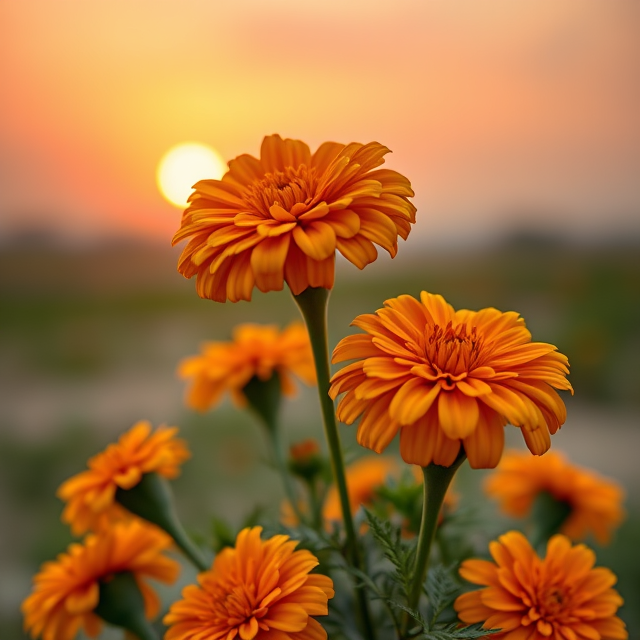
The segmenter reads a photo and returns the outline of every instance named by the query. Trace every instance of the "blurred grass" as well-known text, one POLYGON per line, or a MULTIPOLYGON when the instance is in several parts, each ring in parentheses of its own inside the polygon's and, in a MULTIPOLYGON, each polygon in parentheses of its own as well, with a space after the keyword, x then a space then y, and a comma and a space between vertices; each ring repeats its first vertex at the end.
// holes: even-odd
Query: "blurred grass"
MULTIPOLYGON (((275 514, 281 493, 275 472, 261 463, 267 454, 262 432, 249 417, 226 403, 217 411, 203 415, 188 412, 182 405, 183 384, 173 374, 179 358, 196 352, 201 341, 229 338, 233 325, 244 322, 285 324, 299 316, 287 292, 256 294, 252 303, 217 304, 197 299, 193 285, 175 273, 176 252, 155 247, 129 245, 67 251, 45 247, 5 248, 0 254, 0 329, 2 408, 0 415, 0 509, 3 526, 0 541, 0 638, 21 638, 18 608, 40 563, 62 551, 71 538, 59 519, 61 505, 53 495, 61 481, 82 469, 87 459, 141 418, 178 425, 195 455, 174 485, 185 522, 202 538, 209 536, 210 517, 215 513, 237 523, 258 504, 275 514)), ((357 314, 377 310, 385 299, 405 293, 416 295, 423 289, 443 294, 455 307, 479 308, 489 306, 522 312, 536 340, 552 342, 570 357, 576 402, 603 408, 614 418, 620 409, 637 417, 640 407, 640 254, 638 246, 582 248, 528 239, 482 250, 402 253, 392 262, 383 256, 362 273, 341 262, 331 299, 330 340, 332 345, 349 332, 349 324, 357 314)), ((609 566, 620 576, 619 589, 628 600, 622 613, 634 637, 640 636, 640 562, 636 549, 640 525, 638 497, 631 496, 632 513, 611 547, 598 550, 599 563, 609 566)), ((290 440, 321 433, 319 417, 308 408, 317 401, 313 390, 306 390, 285 408, 284 423, 290 440)), ((346 448, 357 452, 353 428, 343 430, 346 448)), ((624 434, 612 423, 602 427, 622 439, 616 446, 624 448, 624 434)), ((467 481, 472 495, 477 482, 467 481)))

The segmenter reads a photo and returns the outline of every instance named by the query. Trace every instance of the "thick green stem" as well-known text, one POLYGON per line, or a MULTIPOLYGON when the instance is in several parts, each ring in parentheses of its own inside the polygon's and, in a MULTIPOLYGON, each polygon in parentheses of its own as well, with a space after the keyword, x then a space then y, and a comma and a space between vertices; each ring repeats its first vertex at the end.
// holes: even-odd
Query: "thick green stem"
MULTIPOLYGON (((457 470, 467 457, 462 453, 450 467, 445 467, 433 464, 423 467, 424 480, 423 489, 423 508, 417 549, 411 585, 408 600, 408 607, 417 611, 426 575, 431 547, 435 536, 440 512, 446 492, 457 470)), ((409 623, 410 617, 406 614, 403 625, 403 637, 405 637, 409 623)))
POLYGON ((305 518, 299 509, 297 497, 290 473, 286 463, 282 442, 279 421, 279 415, 281 396, 280 378, 277 372, 274 372, 269 380, 263 381, 255 375, 243 389, 244 394, 255 413, 261 420, 266 428, 272 449, 274 462, 282 480, 286 496, 290 503, 294 512, 301 523, 305 523, 305 518))
MULTIPOLYGON (((328 346, 327 317, 329 290, 322 288, 309 287, 294 298, 304 318, 308 331, 314 357, 318 389, 326 438, 329 450, 334 478, 338 492, 346 535, 348 557, 354 567, 363 570, 363 564, 358 545, 348 494, 343 453, 338 431, 333 400, 329 397, 330 377, 328 346)), ((358 588, 357 593, 361 611, 365 637, 369 640, 374 639, 374 631, 365 592, 358 588)))

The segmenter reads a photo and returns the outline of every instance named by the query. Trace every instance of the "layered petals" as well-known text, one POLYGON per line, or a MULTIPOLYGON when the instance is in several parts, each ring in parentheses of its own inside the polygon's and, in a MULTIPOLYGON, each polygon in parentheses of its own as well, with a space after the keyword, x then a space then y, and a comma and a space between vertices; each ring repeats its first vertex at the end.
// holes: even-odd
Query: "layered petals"
POLYGON ((73 640, 81 628, 90 637, 96 637, 101 630, 102 622, 94 612, 99 602, 99 586, 102 581, 108 581, 117 573, 132 572, 144 599, 146 617, 150 619, 158 614, 158 597, 146 581, 148 577, 171 585, 179 575, 179 563, 163 554, 171 545, 171 538, 156 528, 137 520, 113 524, 110 528, 95 534, 88 535, 82 543, 74 543, 54 561, 45 563, 34 579, 33 591, 22 604, 25 630, 34 638, 39 636, 43 640, 73 640))
POLYGON ((357 317, 352 323, 367 333, 345 337, 335 348, 332 362, 355 361, 332 376, 330 394, 333 399, 342 395, 337 408, 338 418, 349 425, 361 416, 357 434, 358 443, 381 453, 400 430, 400 451, 405 462, 425 466, 432 463, 450 467, 463 447, 472 468, 493 468, 498 464, 504 445, 503 427, 508 422, 521 429, 525 442, 533 454, 541 455, 550 447, 550 437, 566 420, 566 408, 556 389, 573 391, 567 380, 568 361, 553 345, 533 342, 522 318, 515 312, 504 313, 492 308, 479 311, 455 310, 441 296, 423 292, 419 300, 407 295, 385 301, 384 309, 357 317))
POLYGON ((191 456, 185 442, 175 437, 178 431, 176 427, 161 426, 154 431, 148 421, 140 421, 120 437, 117 443, 111 444, 102 452, 88 460, 88 469, 70 478, 59 487, 57 494, 66 504, 61 519, 70 525, 73 533, 79 535, 89 530, 98 530, 115 521, 131 517, 125 509, 114 501, 117 488, 128 490, 138 484, 145 473, 156 473, 171 480, 180 474, 180 465, 191 456))
POLYGON ((277 535, 264 541, 260 538, 262 527, 243 529, 238 535, 235 548, 225 548, 216 557, 211 568, 198 576, 199 586, 191 585, 182 590, 183 599, 173 604, 163 621, 169 627, 164 640, 218 640, 239 638, 243 640, 326 640, 327 633, 312 616, 328 615, 328 600, 334 596, 333 583, 329 577, 309 572, 320 563, 308 550, 295 550, 297 543, 285 535, 277 535))
POLYGON ((311 346, 306 328, 302 323, 294 322, 282 331, 271 325, 242 324, 234 329, 232 340, 228 342, 210 342, 203 345, 201 354, 183 359, 178 368, 178 376, 191 382, 186 399, 188 406, 203 412, 217 403, 226 391, 230 392, 235 403, 241 406, 246 405, 246 399, 242 391, 252 378, 256 377, 265 382, 275 374, 279 376, 282 393, 288 396, 294 395, 296 390, 291 375, 298 377, 308 384, 315 384, 316 379, 311 346))
POLYGON ((612 587, 616 581, 615 575, 606 568, 594 568, 595 556, 592 551, 582 544, 572 547, 568 538, 560 534, 549 539, 546 557, 541 560, 522 533, 510 531, 489 545, 493 561, 470 559, 461 564, 460 575, 465 579, 484 588, 464 594, 456 599, 454 606, 461 621, 469 624, 482 622, 484 629, 501 629, 490 637, 505 640, 546 640, 550 638, 566 640, 625 640, 628 636, 624 623, 615 614, 624 601, 612 587))
POLYGON ((406 239, 415 220, 415 208, 408 199, 414 195, 408 179, 393 170, 378 169, 389 149, 378 143, 360 144, 323 143, 313 155, 305 143, 272 135, 264 138, 259 159, 245 154, 229 162, 229 170, 221 180, 202 180, 196 183, 173 243, 188 239, 177 268, 186 278, 197 277, 196 288, 200 296, 222 302, 250 300, 254 287, 264 292, 283 289, 285 281, 295 295, 310 287, 333 288, 335 252, 339 251, 360 270, 377 258, 376 244, 395 256, 398 236, 406 239))
POLYGON ((607 544, 610 540, 611 534, 624 518, 625 513, 622 504, 625 495, 622 487, 613 480, 603 477, 591 470, 572 464, 560 452, 550 452, 541 458, 533 458, 521 452, 511 451, 506 453, 495 471, 486 479, 485 490, 488 495, 498 501, 503 512, 514 517, 523 517, 529 514, 537 497, 545 491, 556 500, 570 506, 569 514, 559 530, 573 541, 583 539, 591 533, 600 544, 607 544))

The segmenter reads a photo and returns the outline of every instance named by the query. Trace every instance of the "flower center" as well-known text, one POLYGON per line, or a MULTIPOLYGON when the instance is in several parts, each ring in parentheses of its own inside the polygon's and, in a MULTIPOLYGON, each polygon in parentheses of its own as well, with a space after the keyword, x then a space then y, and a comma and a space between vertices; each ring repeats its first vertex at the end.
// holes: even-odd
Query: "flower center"
MULTIPOLYGON (((255 181, 247 188, 244 194, 244 199, 247 204, 268 216, 270 207, 275 204, 290 212, 294 205, 299 204, 309 205, 316 194, 318 181, 315 168, 310 169, 305 165, 301 165, 297 168, 288 167, 283 171, 277 171, 265 174, 263 178, 255 181)), ((293 214, 296 215, 307 209, 301 209, 293 214)))
POLYGON ((261 629, 266 632, 270 628, 262 620, 268 612, 268 606, 260 606, 266 599, 259 603, 257 601, 256 588, 254 584, 243 584, 233 588, 231 592, 227 594, 224 600, 216 598, 220 606, 219 615, 223 627, 229 629, 227 638, 234 638, 238 635, 241 640, 253 640, 261 629))
POLYGON ((438 374, 438 378, 442 378, 445 389, 454 387, 456 379, 460 379, 461 374, 466 374, 475 366, 482 348, 483 339, 477 335, 476 327, 472 327, 470 333, 465 322, 454 327, 451 321, 443 328, 439 325, 428 325, 425 332, 425 358, 438 374))
POLYGON ((522 618, 522 623, 524 627, 535 624, 537 631, 544 637, 551 637, 557 624, 562 625, 568 621, 564 619, 567 614, 571 616, 570 594, 567 593, 557 585, 553 585, 541 588, 536 595, 533 602, 526 603, 531 605, 528 611, 522 618))
POLYGON ((546 618, 553 617, 562 612, 564 604, 566 600, 565 595, 559 588, 554 586, 541 594, 538 607, 541 615, 546 618))

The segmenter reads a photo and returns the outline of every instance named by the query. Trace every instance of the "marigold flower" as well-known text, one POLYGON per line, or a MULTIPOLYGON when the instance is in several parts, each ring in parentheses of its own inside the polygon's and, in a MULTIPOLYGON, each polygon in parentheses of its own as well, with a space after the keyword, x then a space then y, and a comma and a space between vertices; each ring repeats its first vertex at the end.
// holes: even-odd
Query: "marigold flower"
POLYGON ((623 621, 615 615, 623 600, 612 587, 617 577, 607 568, 594 568, 595 554, 582 543, 572 547, 568 538, 560 534, 554 536, 548 541, 546 558, 540 559, 524 536, 512 530, 489 544, 494 562, 476 559, 465 560, 460 567, 460 576, 473 583, 486 586, 481 589, 464 594, 456 599, 454 606, 461 620, 466 623, 483 622, 484 629, 499 629, 503 630, 490 637, 505 640, 548 640, 625 640, 628 636, 623 621))
MULTIPOLYGON (((388 477, 399 472, 396 462, 391 458, 368 456, 357 460, 347 467, 346 474, 350 507, 354 515, 361 506, 368 506, 374 501, 376 490, 384 484, 388 477)), ((327 493, 323 506, 323 518, 328 522, 342 520, 342 512, 337 487, 333 484, 327 493)))
POLYGON ((25 630, 30 632, 32 638, 40 637, 44 640, 73 640, 81 627, 88 636, 94 637, 100 633, 103 621, 93 612, 98 605, 100 584, 123 572, 131 572, 143 597, 146 617, 150 619, 156 616, 160 609, 160 601, 154 590, 146 583, 146 577, 172 584, 179 574, 179 563, 162 554, 171 544, 171 539, 160 530, 137 520, 115 523, 111 528, 87 536, 83 542, 71 544, 66 552, 59 555, 56 560, 44 563, 40 571, 34 578, 34 590, 22 604, 25 630))
POLYGON ((243 640, 317 640, 326 639, 327 633, 312 616, 328 615, 327 601, 334 596, 333 583, 328 576, 308 573, 320 563, 308 550, 295 550, 297 543, 285 535, 277 535, 265 541, 260 538, 261 527, 242 529, 237 538, 235 548, 225 548, 216 556, 211 569, 198 575, 199 586, 191 585, 182 590, 183 600, 173 604, 163 621, 170 626, 164 640, 232 640, 237 637, 243 640))
POLYGON ((144 474, 153 472, 171 480, 179 474, 181 463, 191 457, 185 442, 174 437, 178 428, 161 426, 152 433, 151 423, 141 420, 120 437, 117 443, 108 445, 107 449, 88 460, 88 469, 70 478, 61 485, 56 495, 67 503, 61 519, 70 525, 73 533, 78 535, 90 530, 96 530, 116 520, 130 517, 127 511, 114 501, 117 488, 130 489, 138 484, 144 474))
POLYGON ((508 422, 519 427, 531 452, 539 456, 550 447, 550 433, 555 433, 566 419, 566 408, 554 388, 572 390, 565 376, 568 372, 568 361, 553 345, 531 341, 531 336, 519 314, 488 308, 477 312, 464 309, 456 311, 440 296, 422 292, 420 302, 408 294, 386 301, 384 309, 357 317, 352 324, 364 330, 366 334, 349 336, 340 341, 333 353, 333 361, 358 360, 333 375, 330 394, 333 399, 344 393, 337 410, 338 419, 350 425, 361 415, 357 436, 360 445, 382 452, 400 429, 400 453, 405 462, 425 466, 431 463, 447 467, 453 465, 462 445, 473 468, 495 468, 504 447, 503 426, 508 422))
POLYGON ((191 385, 188 391, 187 404, 192 408, 203 411, 213 406, 220 400, 223 393, 228 390, 234 403, 239 406, 244 406, 248 403, 242 391, 254 376, 265 382, 276 372, 279 376, 282 393, 287 396, 293 396, 297 390, 291 376, 296 375, 309 385, 316 383, 316 377, 312 350, 307 331, 302 323, 294 322, 282 331, 271 325, 243 324, 234 328, 231 342, 210 342, 203 345, 202 355, 185 358, 179 365, 178 374, 182 379, 191 379, 191 385))
POLYGON ((221 180, 204 180, 197 182, 173 244, 191 237, 180 258, 177 270, 188 278, 197 275, 197 291, 200 296, 221 302, 250 300, 254 286, 263 292, 282 290, 285 280, 295 296, 309 287, 333 288, 336 249, 360 269, 377 259, 376 243, 395 257, 398 236, 406 239, 415 220, 415 207, 406 199, 414 195, 408 180, 396 171, 378 169, 389 150, 378 142, 342 144, 326 141, 312 154, 304 142, 271 135, 262 140, 260 159, 244 154, 229 162, 229 170, 221 180))
POLYGON ((310 459, 320 455, 321 451, 320 446, 317 440, 313 438, 308 438, 299 442, 292 444, 289 449, 290 453, 290 459, 297 463, 304 463, 310 459))
POLYGON ((488 495, 498 500, 502 511, 508 515, 516 517, 526 516, 531 510, 534 502, 540 493, 547 492, 554 498, 569 505, 571 510, 559 531, 574 540, 585 538, 591 531, 600 543, 605 544, 610 541, 611 532, 620 524, 624 517, 622 505, 624 494, 622 487, 613 480, 605 478, 590 470, 572 464, 559 452, 551 452, 537 459, 520 452, 511 451, 506 453, 495 471, 486 479, 485 488, 488 495))

